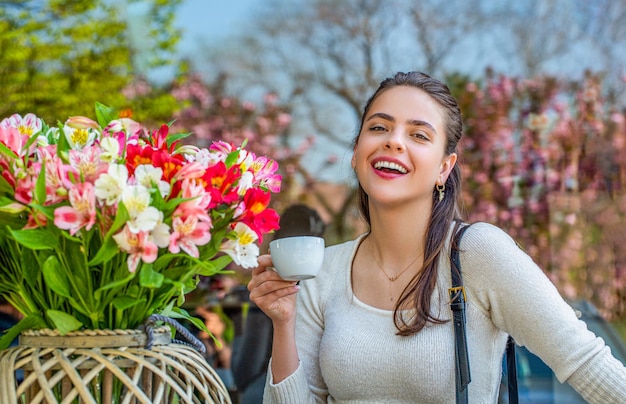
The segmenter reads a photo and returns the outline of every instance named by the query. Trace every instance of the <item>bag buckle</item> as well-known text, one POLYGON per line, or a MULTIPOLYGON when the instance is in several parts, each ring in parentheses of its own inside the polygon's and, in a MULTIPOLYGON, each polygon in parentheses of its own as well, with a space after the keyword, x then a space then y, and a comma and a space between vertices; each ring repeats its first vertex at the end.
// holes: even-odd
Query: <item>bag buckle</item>
POLYGON ((464 287, 465 286, 455 286, 457 287, 453 287, 449 288, 449 294, 451 301, 452 301, 456 300, 459 293, 460 292, 461 293, 463 297, 463 301, 467 301, 466 294, 464 287))

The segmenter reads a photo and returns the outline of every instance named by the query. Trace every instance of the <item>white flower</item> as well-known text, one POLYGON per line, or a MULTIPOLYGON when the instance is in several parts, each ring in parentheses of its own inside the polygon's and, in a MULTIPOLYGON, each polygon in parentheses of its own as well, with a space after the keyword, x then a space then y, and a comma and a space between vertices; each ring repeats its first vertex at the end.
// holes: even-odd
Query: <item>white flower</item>
POLYGON ((73 128, 64 124, 63 131, 68 142, 71 148, 75 150, 81 150, 86 147, 92 145, 99 132, 97 130, 90 128, 73 128))
MULTIPOLYGON (((168 224, 162 223, 162 219, 154 228, 151 233, 155 243, 158 247, 163 248, 168 247, 170 242, 170 235, 169 230, 170 228, 168 224)), ((161 217, 164 215, 159 211, 161 217)))
POLYGON ((119 201, 123 191, 127 185, 128 179, 128 169, 123 165, 111 164, 108 168, 107 174, 103 174, 94 182, 96 196, 101 200, 105 200, 107 205, 113 205, 119 201))
POLYGON ((119 143, 116 138, 110 137, 105 137, 100 141, 100 145, 102 150, 102 154, 100 156, 101 160, 107 162, 116 161, 119 157, 119 151, 120 147, 119 143))
POLYGON ((137 183, 149 189, 153 188, 156 184, 162 197, 165 198, 169 195, 171 186, 168 182, 161 180, 163 174, 163 170, 161 168, 150 165, 140 165, 135 169, 135 173, 134 175, 137 183))
POLYGON ((256 233, 246 225, 240 222, 236 225, 234 230, 236 237, 235 239, 230 239, 221 245, 220 251, 227 253, 233 260, 236 264, 241 266, 244 268, 255 268, 258 264, 257 259, 259 255, 259 248, 255 243, 258 237, 256 233))
POLYGON ((140 184, 127 186, 122 193, 121 199, 128 212, 129 216, 128 226, 131 232, 136 233, 143 231, 152 231, 163 216, 161 212, 154 207, 150 206, 150 193, 146 187, 140 184))
POLYGON ((239 180, 238 187, 238 191, 239 195, 245 195, 246 191, 251 188, 254 184, 254 177, 253 173, 249 171, 245 171, 241 176, 239 180))
POLYGON ((203 168, 207 168, 214 165, 220 161, 221 161, 219 153, 211 153, 207 148, 202 148, 196 153, 195 157, 195 161, 201 164, 203 168))

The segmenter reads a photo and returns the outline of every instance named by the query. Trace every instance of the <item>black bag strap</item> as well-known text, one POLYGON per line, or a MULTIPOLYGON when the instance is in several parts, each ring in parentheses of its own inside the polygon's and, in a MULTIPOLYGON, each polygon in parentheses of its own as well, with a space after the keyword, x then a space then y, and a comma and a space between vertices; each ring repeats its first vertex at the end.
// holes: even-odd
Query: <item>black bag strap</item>
POLYGON ((465 325, 466 321, 465 308, 466 295, 462 279, 459 252, 459 247, 462 236, 469 226, 462 226, 456 233, 452 241, 450 260, 451 260, 451 270, 452 286, 449 290, 450 305, 453 312, 453 322, 455 334, 455 368, 456 404, 468 404, 468 391, 467 387, 471 380, 465 325))
POLYGON ((508 385, 507 383, 508 390, 509 404, 518 404, 517 372, 516 365, 515 342, 513 338, 510 334, 507 341, 506 352, 507 371, 507 375, 508 385))
MULTIPOLYGON (((457 404, 468 404, 468 391, 467 387, 471 380, 465 323, 466 323, 465 308, 466 296, 462 278, 459 251, 460 241, 464 233, 471 225, 463 225, 456 233, 452 241, 451 250, 451 272, 452 286, 449 290, 454 325, 455 337, 455 353, 456 375, 455 379, 456 387, 456 400, 457 404)), ((517 372, 516 367, 515 344, 513 339, 510 335, 507 340, 506 351, 508 390, 509 404, 518 404, 517 372)))

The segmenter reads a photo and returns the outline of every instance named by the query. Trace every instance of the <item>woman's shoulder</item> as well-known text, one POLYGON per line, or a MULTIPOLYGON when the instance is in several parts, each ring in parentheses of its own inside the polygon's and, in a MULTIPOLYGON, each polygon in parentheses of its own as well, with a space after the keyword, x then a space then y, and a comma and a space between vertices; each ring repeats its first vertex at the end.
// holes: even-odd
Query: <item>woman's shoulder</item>
POLYGON ((503 247, 514 247, 519 248, 519 244, 505 231, 501 228, 488 222, 473 222, 465 225, 469 225, 461 241, 461 247, 468 246, 475 247, 491 247, 488 249, 503 247))

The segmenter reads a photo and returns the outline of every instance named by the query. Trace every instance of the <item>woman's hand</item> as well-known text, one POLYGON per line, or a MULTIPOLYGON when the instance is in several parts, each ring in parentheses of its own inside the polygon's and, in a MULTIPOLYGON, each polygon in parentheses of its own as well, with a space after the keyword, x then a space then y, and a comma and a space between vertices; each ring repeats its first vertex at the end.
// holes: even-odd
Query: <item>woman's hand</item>
POLYGON ((297 282, 283 280, 276 271, 268 267, 272 267, 272 261, 270 255, 263 255, 258 257, 259 266, 252 270, 252 277, 248 285, 248 289, 250 292, 250 298, 275 324, 288 323, 295 319, 296 294, 299 289, 297 282))

